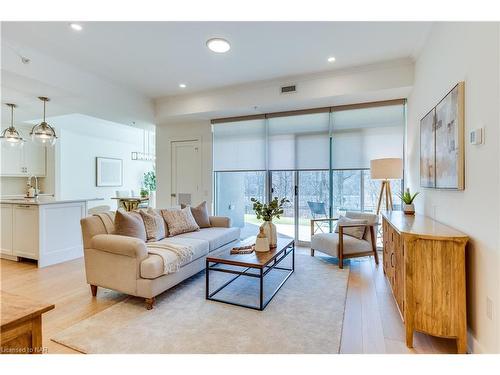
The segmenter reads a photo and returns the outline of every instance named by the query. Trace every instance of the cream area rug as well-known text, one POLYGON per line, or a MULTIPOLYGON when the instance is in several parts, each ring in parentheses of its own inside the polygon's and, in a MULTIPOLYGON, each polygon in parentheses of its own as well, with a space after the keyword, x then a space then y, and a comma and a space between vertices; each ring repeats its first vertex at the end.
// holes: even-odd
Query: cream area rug
MULTIPOLYGON (((146 310, 142 299, 131 297, 57 334, 52 340, 84 353, 339 353, 349 271, 347 267, 341 271, 331 258, 317 254, 314 258, 299 249, 296 254, 295 271, 272 300, 262 312, 241 307, 205 300, 205 273, 201 272, 157 297, 157 302, 153 310, 146 310)), ((230 298, 243 303, 256 303, 258 296, 258 279, 241 276, 216 297, 230 298)), ((283 278, 283 271, 273 270, 265 278, 266 292, 270 292, 283 278)), ((233 275, 218 273, 211 273, 212 290, 233 275)))

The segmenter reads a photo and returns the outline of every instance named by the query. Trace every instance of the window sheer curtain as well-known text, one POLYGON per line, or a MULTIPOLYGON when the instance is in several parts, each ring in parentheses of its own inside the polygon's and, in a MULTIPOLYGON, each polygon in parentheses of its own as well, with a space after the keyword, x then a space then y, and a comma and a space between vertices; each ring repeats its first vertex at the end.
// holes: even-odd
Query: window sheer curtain
MULTIPOLYGON (((371 180, 369 168, 371 159, 387 157, 403 157, 405 122, 405 106, 401 101, 396 104, 369 105, 363 108, 356 106, 333 107, 296 113, 262 115, 257 118, 213 121, 213 160, 215 192, 215 213, 231 217, 235 225, 245 228, 253 224, 251 196, 265 201, 271 194, 270 190, 290 191, 276 181, 290 177, 298 188, 298 197, 293 200, 294 209, 288 209, 296 215, 290 217, 299 229, 295 231, 300 239, 307 242, 310 230, 300 227, 307 225, 312 214, 308 202, 323 202, 328 216, 336 216, 347 210, 369 211, 373 209, 379 189, 379 181, 371 180)), ((393 182, 394 192, 399 191, 403 186, 393 182)), ((247 233, 255 235, 255 227, 247 233)))

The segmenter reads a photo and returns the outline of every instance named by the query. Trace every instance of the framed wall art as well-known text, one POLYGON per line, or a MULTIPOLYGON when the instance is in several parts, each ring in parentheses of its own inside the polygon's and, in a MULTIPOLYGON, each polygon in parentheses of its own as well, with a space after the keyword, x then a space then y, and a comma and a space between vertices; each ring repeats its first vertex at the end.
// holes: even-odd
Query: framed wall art
POLYGON ((123 163, 122 159, 109 158, 103 157, 96 157, 96 186, 101 187, 117 187, 123 185, 123 163))
POLYGON ((459 82, 420 122, 420 181, 421 187, 461 190, 465 189, 465 143, 464 138, 465 126, 464 109, 465 103, 464 82, 459 82))

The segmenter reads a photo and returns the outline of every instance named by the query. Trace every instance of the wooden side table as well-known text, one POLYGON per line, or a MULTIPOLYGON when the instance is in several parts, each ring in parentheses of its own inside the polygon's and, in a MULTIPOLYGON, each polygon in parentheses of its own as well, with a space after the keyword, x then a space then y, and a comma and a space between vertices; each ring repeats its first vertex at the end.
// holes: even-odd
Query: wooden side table
POLYGON ((55 308, 53 304, 40 303, 21 296, 2 291, 0 291, 1 304, 0 327, 0 354, 40 354, 44 352, 42 344, 42 314, 55 308))

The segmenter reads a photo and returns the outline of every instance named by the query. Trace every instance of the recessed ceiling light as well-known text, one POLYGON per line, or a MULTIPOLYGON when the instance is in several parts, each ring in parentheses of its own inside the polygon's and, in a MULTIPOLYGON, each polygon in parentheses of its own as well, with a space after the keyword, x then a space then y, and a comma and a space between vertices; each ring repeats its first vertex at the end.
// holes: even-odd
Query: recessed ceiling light
POLYGON ((178 85, 180 86, 178 87, 182 88, 186 88, 188 86, 186 84, 182 83, 178 85))
POLYGON ((332 56, 333 57, 330 57, 326 60, 329 62, 335 62, 336 60, 336 58, 332 56))
POLYGON ((80 31, 84 28, 79 24, 75 23, 70 23, 70 27, 74 30, 76 31, 80 31))
POLYGON ((224 53, 230 50, 230 45, 228 41, 224 39, 220 38, 211 38, 213 39, 209 39, 206 43, 207 47, 212 51, 218 53, 224 53))

